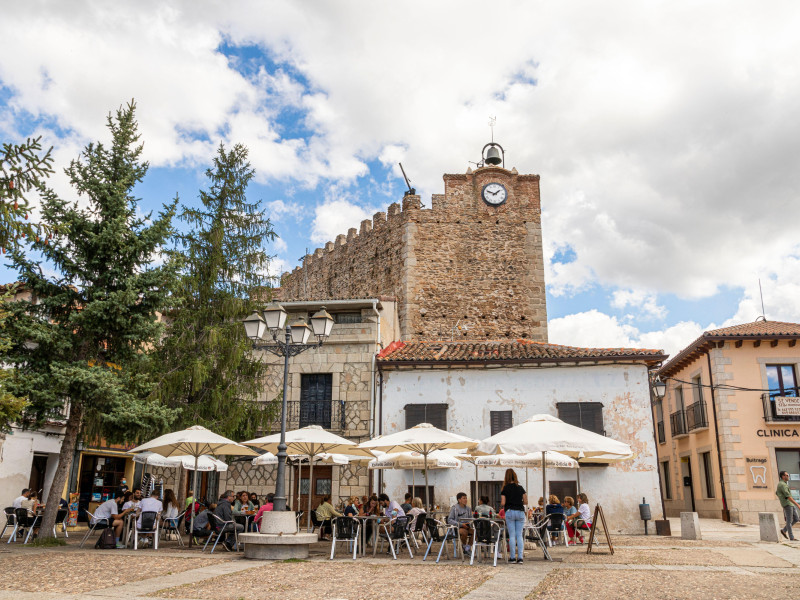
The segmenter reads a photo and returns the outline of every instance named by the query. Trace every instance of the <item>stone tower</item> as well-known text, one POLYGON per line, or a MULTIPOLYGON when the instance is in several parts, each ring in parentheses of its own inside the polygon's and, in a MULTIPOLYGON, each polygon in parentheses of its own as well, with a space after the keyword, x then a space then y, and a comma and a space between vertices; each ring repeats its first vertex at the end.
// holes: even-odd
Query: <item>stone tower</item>
POLYGON ((433 195, 431 209, 422 209, 419 196, 406 195, 401 206, 395 203, 387 211, 362 222, 359 231, 354 228, 304 258, 303 266, 282 277, 280 296, 282 300, 311 300, 392 296, 397 299, 402 340, 525 338, 547 342, 547 322, 538 175, 522 175, 498 166, 485 166, 466 174, 444 174, 444 194, 433 195), (467 326, 467 331, 456 329, 457 323, 467 326))

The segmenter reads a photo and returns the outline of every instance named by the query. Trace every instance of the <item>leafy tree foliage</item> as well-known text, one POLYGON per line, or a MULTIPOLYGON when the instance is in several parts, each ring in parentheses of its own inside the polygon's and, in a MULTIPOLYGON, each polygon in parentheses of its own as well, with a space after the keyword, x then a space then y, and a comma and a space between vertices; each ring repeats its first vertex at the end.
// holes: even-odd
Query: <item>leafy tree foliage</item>
POLYGON ((251 343, 245 334, 241 320, 264 303, 251 295, 254 290, 268 289, 269 279, 267 272, 271 258, 264 249, 264 243, 276 237, 270 220, 263 215, 260 201, 250 202, 245 193, 254 173, 247 160, 248 150, 238 143, 229 150, 220 145, 212 168, 207 170, 209 189, 200 192, 201 206, 197 208, 182 206, 180 218, 185 224, 186 232, 177 235, 177 253, 184 261, 182 273, 173 298, 173 309, 169 313, 166 334, 157 348, 157 358, 152 363, 159 369, 154 397, 179 411, 180 424, 187 426, 201 424, 222 435, 240 439, 250 437, 270 418, 270 412, 254 401, 263 387, 267 366, 253 355, 251 343))
POLYGON ((9 391, 28 400, 22 422, 33 427, 49 420, 66 420, 66 432, 41 529, 43 537, 51 533, 59 501, 79 437, 92 441, 102 438, 112 442, 134 440, 160 433, 173 420, 170 411, 151 399, 153 383, 146 373, 147 352, 163 332, 156 313, 164 308, 174 276, 171 263, 154 267, 153 260, 170 237, 178 200, 168 203, 157 217, 139 214, 133 188, 143 179, 149 165, 141 160, 142 149, 135 119, 135 106, 132 102, 107 118, 112 144, 90 143, 65 171, 81 202, 64 200, 47 188, 42 194, 42 222, 53 230, 52 240, 32 240, 30 255, 19 249, 12 251, 13 264, 19 274, 21 288, 16 300, 6 305, 11 315, 7 322, 12 345, 4 360, 15 368, 9 391), (46 276, 40 265, 39 255, 58 273, 46 276))

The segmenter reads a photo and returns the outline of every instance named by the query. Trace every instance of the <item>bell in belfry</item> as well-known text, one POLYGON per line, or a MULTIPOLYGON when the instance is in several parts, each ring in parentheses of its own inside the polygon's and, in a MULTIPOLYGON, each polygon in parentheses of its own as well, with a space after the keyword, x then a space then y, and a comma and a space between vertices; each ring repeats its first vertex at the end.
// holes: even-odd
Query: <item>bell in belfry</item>
POLYGON ((491 146, 488 150, 486 154, 485 162, 490 165, 499 165, 502 161, 499 150, 496 146, 491 146))

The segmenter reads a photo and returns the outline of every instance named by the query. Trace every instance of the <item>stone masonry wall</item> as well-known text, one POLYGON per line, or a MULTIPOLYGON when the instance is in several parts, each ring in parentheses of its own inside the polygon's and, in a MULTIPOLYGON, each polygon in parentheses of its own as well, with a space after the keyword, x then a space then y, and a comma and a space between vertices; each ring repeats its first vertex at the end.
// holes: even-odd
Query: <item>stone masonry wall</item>
POLYGON ((547 341, 546 316, 538 175, 519 175, 516 170, 488 167, 458 175, 444 175, 445 194, 432 196, 432 209, 422 209, 419 196, 406 196, 401 206, 395 203, 387 211, 362 222, 360 232, 353 228, 304 259, 304 264, 282 278, 281 300, 372 297, 390 295, 397 297, 401 338, 406 339, 445 339, 450 337, 459 321, 469 328, 461 334, 472 339, 523 338, 547 341), (499 206, 488 206, 480 197, 482 186, 491 181, 503 183, 508 191, 507 201, 499 206))

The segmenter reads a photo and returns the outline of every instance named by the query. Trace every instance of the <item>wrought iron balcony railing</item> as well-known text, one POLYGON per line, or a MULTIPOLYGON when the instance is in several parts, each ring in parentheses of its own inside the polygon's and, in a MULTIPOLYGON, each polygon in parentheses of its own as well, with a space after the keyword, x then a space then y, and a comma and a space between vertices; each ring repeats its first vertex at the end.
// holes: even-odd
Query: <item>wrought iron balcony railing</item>
MULTIPOLYGON (((341 400, 331 401, 313 401, 309 402, 299 401, 287 401, 287 430, 301 428, 310 425, 317 425, 327 430, 336 431, 345 431, 346 425, 345 402, 341 400)), ((276 412, 275 420, 271 425, 271 431, 280 431, 280 408, 276 412)))
POLYGON ((680 410, 672 413, 670 416, 671 432, 673 438, 683 436, 688 434, 688 430, 686 425, 685 410, 680 410))
POLYGON ((686 410, 686 422, 688 431, 693 431, 708 428, 708 422, 705 401, 701 400, 690 405, 686 410))

